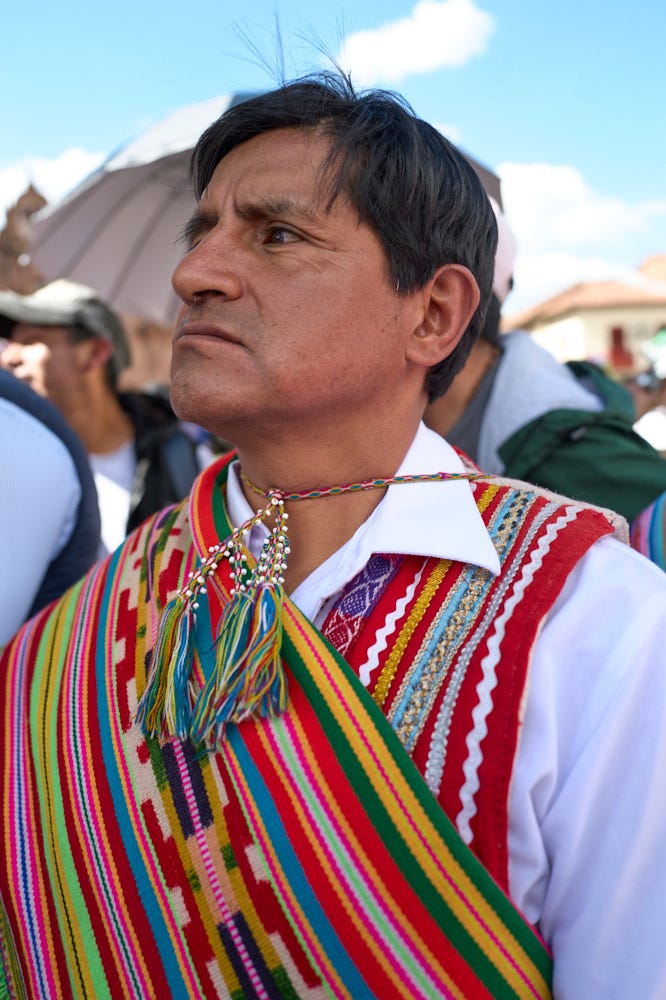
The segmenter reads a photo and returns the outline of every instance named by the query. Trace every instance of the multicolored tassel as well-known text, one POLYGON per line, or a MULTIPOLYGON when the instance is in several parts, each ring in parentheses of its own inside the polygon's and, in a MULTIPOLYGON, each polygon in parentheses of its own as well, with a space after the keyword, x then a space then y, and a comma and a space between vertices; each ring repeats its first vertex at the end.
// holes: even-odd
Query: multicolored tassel
POLYGON ((190 577, 188 583, 165 607, 161 617, 146 689, 138 707, 136 717, 145 733, 163 740, 176 737, 212 747, 224 738, 227 725, 255 717, 275 716, 284 712, 287 702, 287 684, 281 659, 283 576, 289 551, 286 522, 288 518, 281 496, 274 491, 269 497, 269 503, 222 542, 210 548, 208 557, 190 577), (215 640, 215 668, 200 691, 193 690, 192 671, 197 642, 210 641, 197 636, 196 614, 201 600, 206 598, 209 578, 216 572, 221 557, 228 559, 234 584, 222 613, 215 640), (256 566, 250 571, 239 541, 254 525, 274 515, 275 524, 264 545, 256 566))
POLYGON ((162 613, 146 689, 135 716, 146 734, 166 740, 177 736, 211 748, 225 738, 226 726, 253 718, 281 715, 287 706, 287 683, 281 659, 283 583, 289 551, 284 503, 409 483, 451 480, 475 480, 483 477, 478 473, 438 473, 376 479, 296 493, 285 493, 276 489, 263 491, 241 473, 245 486, 266 498, 267 503, 222 542, 210 547, 207 558, 162 613), (206 599, 208 579, 215 574, 220 558, 228 559, 234 584, 222 613, 215 643, 215 667, 201 690, 197 691, 192 677, 194 657, 200 642, 213 642, 212 636, 198 636, 196 613, 201 599, 206 599), (249 570, 241 538, 258 523, 273 517, 275 522, 255 567, 249 570))
POLYGON ((137 710, 137 719, 146 733, 165 739, 175 735, 183 739, 188 735, 191 707, 187 692, 192 668, 194 629, 194 610, 190 602, 180 595, 166 605, 161 618, 147 686, 137 710))
POLYGON ((285 710, 287 702, 287 686, 280 655, 282 636, 282 602, 283 592, 281 584, 264 583, 252 592, 238 592, 225 609, 219 625, 216 653, 216 667, 197 700, 192 720, 191 739, 213 745, 225 736, 226 725, 254 717, 277 716, 285 710))

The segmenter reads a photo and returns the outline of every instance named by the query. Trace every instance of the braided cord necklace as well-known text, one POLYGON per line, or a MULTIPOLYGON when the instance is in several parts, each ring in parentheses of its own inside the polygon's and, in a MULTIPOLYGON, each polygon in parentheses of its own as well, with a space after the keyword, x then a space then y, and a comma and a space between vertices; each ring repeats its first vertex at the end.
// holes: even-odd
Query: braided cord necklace
POLYGON ((277 496, 284 502, 312 499, 387 487, 393 485, 454 480, 476 480, 487 477, 480 474, 439 472, 430 474, 397 475, 389 478, 378 478, 365 480, 342 485, 299 492, 287 493, 276 489, 264 490, 253 483, 242 470, 240 475, 243 482, 254 492, 264 497, 277 496))
POLYGON ((146 734, 164 739, 177 737, 212 747, 225 738, 226 725, 252 717, 279 716, 287 705, 287 686, 280 655, 282 640, 282 606, 289 548, 286 503, 334 496, 404 484, 448 481, 473 481, 488 478, 480 473, 434 473, 377 478, 330 487, 289 493, 274 488, 263 491, 241 471, 241 481, 251 490, 265 499, 266 503, 222 541, 210 546, 206 557, 164 609, 159 623, 148 683, 136 713, 146 734), (222 558, 228 561, 233 585, 221 615, 215 638, 215 668, 198 694, 190 680, 196 643, 196 613, 222 558), (257 524, 273 520, 255 566, 250 569, 241 541, 257 524))

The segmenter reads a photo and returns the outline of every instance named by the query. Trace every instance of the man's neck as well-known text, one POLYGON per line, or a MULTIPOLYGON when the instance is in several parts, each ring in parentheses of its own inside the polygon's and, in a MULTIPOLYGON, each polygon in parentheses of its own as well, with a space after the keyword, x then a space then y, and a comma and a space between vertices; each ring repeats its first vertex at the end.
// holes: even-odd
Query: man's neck
MULTIPOLYGON (((265 463, 258 462, 256 454, 249 456, 239 449, 239 458, 243 473, 262 490, 276 488, 286 493, 294 493, 340 486, 376 478, 389 478, 396 473, 412 443, 416 430, 414 426, 392 438, 389 434, 375 447, 355 452, 349 444, 327 453, 320 448, 306 460, 287 462, 284 455, 265 463)), ((285 509, 289 515, 290 554, 285 578, 287 591, 291 592, 320 565, 343 545, 370 516, 385 494, 385 489, 371 489, 313 499, 302 499, 285 502, 285 509)), ((243 482, 243 491, 250 505, 255 511, 265 505, 265 497, 243 482)))
POLYGON ((109 391, 93 395, 78 405, 65 415, 70 425, 80 438, 88 454, 108 454, 115 451, 132 440, 134 436, 133 425, 114 394, 109 391))
POLYGON ((500 354, 500 348, 483 339, 479 339, 475 342, 465 365, 455 378, 446 393, 428 406, 424 418, 426 425, 445 437, 450 430, 464 414, 487 371, 495 364, 500 354))

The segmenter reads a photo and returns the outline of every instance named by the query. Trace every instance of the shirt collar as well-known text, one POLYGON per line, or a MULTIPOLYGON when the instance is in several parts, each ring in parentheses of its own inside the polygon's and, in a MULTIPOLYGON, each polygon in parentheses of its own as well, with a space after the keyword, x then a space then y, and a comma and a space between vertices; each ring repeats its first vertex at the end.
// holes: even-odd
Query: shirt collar
MULTIPOLYGON (((474 500, 472 483, 451 480, 427 483, 397 484, 389 487, 383 499, 352 539, 357 557, 366 560, 374 553, 394 553, 429 556, 469 563, 483 567, 496 574, 500 571, 499 559, 474 500)), ((454 449, 440 436, 421 423, 411 446, 395 475, 427 474, 437 472, 465 472, 464 466, 454 449)), ((252 516, 253 512, 242 491, 238 473, 238 462, 234 462, 229 471, 227 490, 227 510, 231 524, 236 527, 252 516)), ((245 543, 256 558, 267 532, 261 523, 254 528, 245 543)))

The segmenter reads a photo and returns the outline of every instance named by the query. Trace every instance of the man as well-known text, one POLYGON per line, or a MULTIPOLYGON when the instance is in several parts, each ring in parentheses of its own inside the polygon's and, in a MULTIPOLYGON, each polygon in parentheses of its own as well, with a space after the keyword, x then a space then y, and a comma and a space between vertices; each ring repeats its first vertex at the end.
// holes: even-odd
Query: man
POLYGON ((96 491, 84 448, 56 408, 7 372, 0 370, 0 464, 2 488, 0 495, 0 647, 6 643, 27 618, 58 597, 94 564, 98 548, 100 525, 96 491))
POLYGON ((0 866, 7 978, 34 996, 539 997, 553 992, 558 998, 659 996, 666 986, 661 944, 664 736, 663 646, 666 635, 666 576, 613 537, 613 521, 601 511, 473 473, 446 442, 419 423, 429 395, 446 390, 480 325, 492 282, 495 230, 493 212, 473 171, 441 135, 386 93, 355 94, 345 80, 327 76, 296 82, 230 109, 202 135, 192 159, 198 209, 186 228, 187 249, 173 282, 184 304, 173 343, 173 402, 178 413, 235 442, 238 457, 206 468, 187 502, 148 521, 59 608, 20 632, 2 662, 8 749, 3 793, 7 820, 0 866))
POLYGON ((50 399, 82 441, 89 456, 98 493, 102 521, 100 555, 113 551, 130 531, 158 509, 185 496, 199 468, 195 445, 178 423, 167 401, 154 394, 118 392, 118 377, 130 362, 129 346, 120 320, 91 288, 59 279, 26 296, 9 291, 0 291, 0 331, 10 338, 0 357, 0 364, 44 397, 50 399))
POLYGON ((664 494, 666 490, 666 460, 634 429, 635 413, 630 393, 592 363, 579 361, 562 364, 523 331, 500 332, 500 310, 511 288, 516 243, 507 219, 495 203, 498 237, 492 300, 481 334, 448 392, 431 403, 426 412, 425 422, 479 464, 486 471, 532 482, 555 492, 614 509, 631 523, 631 544, 662 568, 666 568, 663 523, 664 494))

